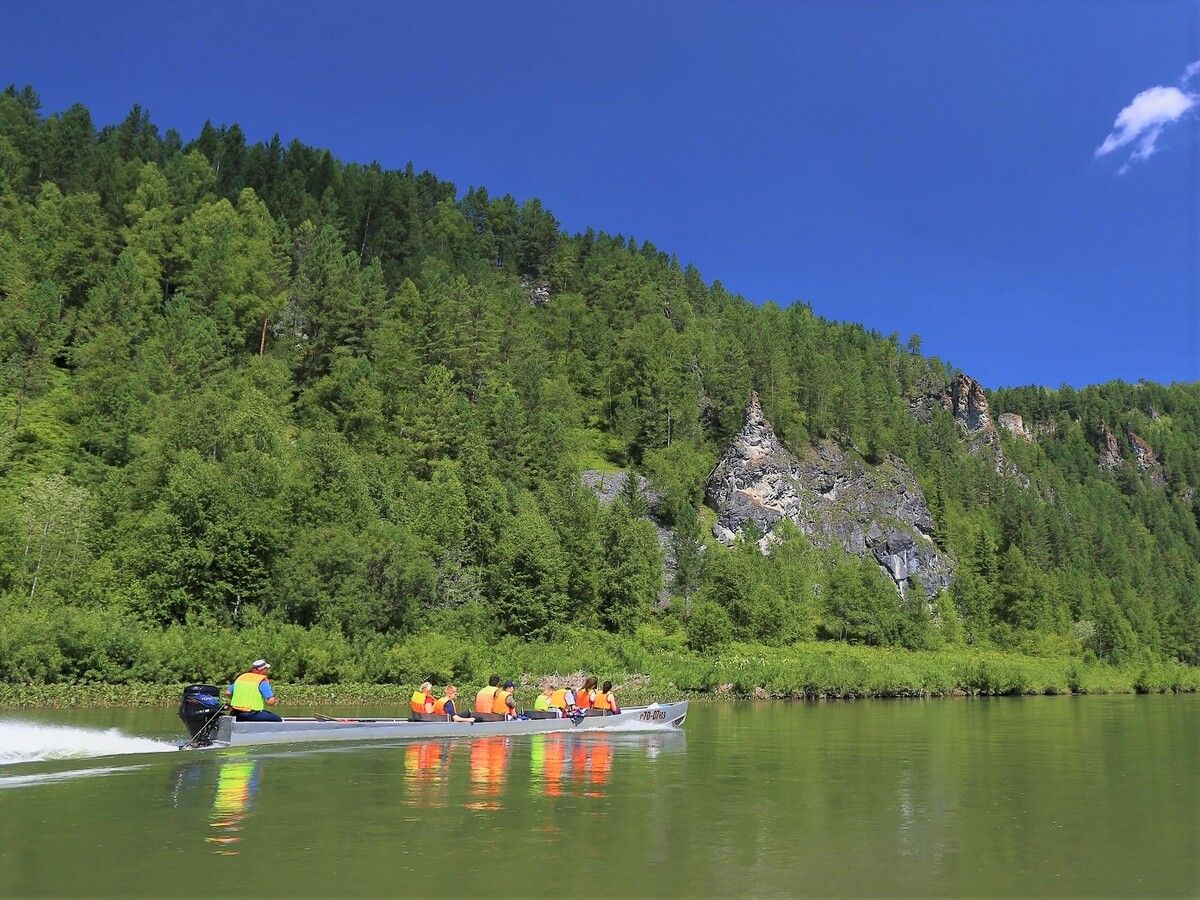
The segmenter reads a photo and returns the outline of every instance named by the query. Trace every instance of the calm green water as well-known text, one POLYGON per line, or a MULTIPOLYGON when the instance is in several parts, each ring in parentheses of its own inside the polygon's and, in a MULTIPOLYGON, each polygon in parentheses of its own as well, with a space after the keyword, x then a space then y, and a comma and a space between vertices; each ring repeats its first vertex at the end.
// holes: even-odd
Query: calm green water
MULTIPOLYGON (((540 895, 1197 895, 1200 885, 1200 697, 1114 697, 809 704, 695 703, 684 733, 461 740, 362 748, 146 753, 0 765, 0 897, 80 893, 95 895, 540 895)), ((30 721, 164 738, 178 732, 170 710, 90 711, 0 714, 0 759, 40 741, 60 754, 80 745, 129 749, 121 735, 32 727, 30 721)))

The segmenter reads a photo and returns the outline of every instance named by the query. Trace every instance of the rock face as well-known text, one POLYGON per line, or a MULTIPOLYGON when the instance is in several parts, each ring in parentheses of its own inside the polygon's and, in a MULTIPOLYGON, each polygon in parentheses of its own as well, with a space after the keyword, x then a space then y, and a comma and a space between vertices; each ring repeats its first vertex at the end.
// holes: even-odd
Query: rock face
POLYGON ((1033 435, 1025 426, 1022 415, 1014 413, 1001 413, 997 418, 998 424, 1001 428, 1013 435, 1027 441, 1033 441, 1033 435))
MULTIPOLYGON (((1126 432, 1132 454, 1132 459, 1136 469, 1148 477, 1152 484, 1163 487, 1166 483, 1161 463, 1155 451, 1144 438, 1131 430, 1126 432)), ((1107 423, 1101 422, 1097 439, 1098 461, 1100 468, 1111 471, 1117 469, 1124 463, 1125 456, 1118 440, 1107 423)))
POLYGON ((944 405, 967 431, 973 434, 978 432, 991 433, 995 431, 990 412, 988 400, 981 384, 969 376, 959 373, 953 380, 945 395, 944 405))
MULTIPOLYGON (((664 499, 663 495, 653 489, 648 479, 640 475, 635 475, 638 487, 648 506, 647 520, 654 526, 659 546, 663 556, 664 578, 659 594, 659 606, 664 607, 670 604, 676 569, 675 553, 670 530, 665 527, 660 517, 659 508, 664 499)), ((582 483, 593 491, 602 504, 607 505, 613 502, 625 488, 630 476, 626 472, 604 473, 594 470, 586 470, 580 474, 582 483)))
POLYGON ((1120 467, 1123 458, 1117 438, 1106 423, 1102 422, 1099 428, 1099 433, 1097 441, 1097 448, 1099 452, 1099 466, 1103 469, 1113 470, 1120 467))
POLYGON ((719 512, 713 535, 728 545, 748 522, 763 536, 761 547, 769 548, 774 527, 786 518, 819 547, 838 546, 861 557, 870 555, 894 581, 903 596, 914 583, 928 598, 952 584, 953 563, 932 541, 933 522, 922 493, 911 472, 900 458, 890 457, 874 468, 831 442, 824 442, 803 458, 784 448, 763 413, 757 394, 751 394, 745 424, 711 474, 707 484, 707 501, 719 512))
POLYGON ((531 306, 540 307, 546 306, 550 300, 550 291, 548 286, 543 282, 535 281, 527 276, 521 277, 521 286, 525 293, 527 301, 531 306))
MULTIPOLYGON (((969 451, 974 454, 986 454, 991 456, 997 473, 1015 478, 1025 488, 1029 488, 1029 479, 1015 464, 1008 461, 1003 452, 998 429, 992 418, 988 401, 982 385, 970 376, 960 373, 954 377, 949 387, 938 393, 915 400, 910 403, 910 411, 921 423, 928 424, 932 419, 933 409, 940 407, 948 411, 966 434, 969 440, 969 451)), ((1019 423, 1022 436, 1031 441, 1032 436, 1025 430, 1023 420, 1017 414, 1001 414, 1001 425, 1011 431, 1005 420, 1012 424, 1019 423)))

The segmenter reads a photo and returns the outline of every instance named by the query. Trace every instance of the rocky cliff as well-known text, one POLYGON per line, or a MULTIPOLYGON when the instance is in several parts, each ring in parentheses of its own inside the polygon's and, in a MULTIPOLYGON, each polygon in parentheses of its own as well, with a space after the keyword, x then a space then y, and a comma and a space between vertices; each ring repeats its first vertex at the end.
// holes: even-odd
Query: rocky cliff
POLYGON ((838 546, 861 557, 869 554, 895 582, 902 595, 914 584, 929 598, 951 584, 954 562, 932 541, 933 521, 919 486, 903 460, 889 456, 879 467, 868 466, 861 458, 828 441, 800 456, 782 445, 764 414, 756 394, 751 395, 744 425, 710 475, 707 485, 707 500, 719 513, 714 535, 728 546, 749 521, 763 537, 763 548, 770 547, 774 527, 786 518, 819 547, 838 546))
MULTIPOLYGON (((970 452, 977 455, 984 454, 991 457, 997 473, 1014 478, 1024 487, 1029 487, 1029 479, 1019 468, 1005 457, 998 428, 991 415, 989 403, 982 385, 972 377, 959 372, 944 391, 910 401, 910 412, 925 425, 930 423, 935 408, 942 408, 949 412, 968 437, 970 452)), ((1014 414, 1001 414, 1001 426, 1029 441, 1033 436, 1025 431, 1022 418, 1014 414)))
POLYGON ((997 418, 997 422, 999 427, 1013 435, 1027 441, 1032 442, 1034 438, 1033 433, 1026 427, 1022 416, 1018 414, 1009 412, 1010 413, 1001 413, 997 418))
MULTIPOLYGON (((1125 433, 1129 442, 1133 462, 1137 470, 1148 477, 1151 483, 1160 486, 1165 485, 1166 481, 1160 460, 1151 445, 1137 433, 1130 430, 1125 433)), ((1126 457, 1119 441, 1107 423, 1101 422, 1097 438, 1098 464, 1102 469, 1113 470, 1120 468, 1126 457)))

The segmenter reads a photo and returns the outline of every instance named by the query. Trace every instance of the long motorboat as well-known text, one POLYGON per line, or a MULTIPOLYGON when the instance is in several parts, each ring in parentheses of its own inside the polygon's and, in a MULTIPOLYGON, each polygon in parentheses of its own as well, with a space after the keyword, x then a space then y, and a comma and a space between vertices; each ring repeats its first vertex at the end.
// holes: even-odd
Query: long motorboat
POLYGON ((477 721, 473 723, 456 723, 445 720, 419 721, 402 718, 347 718, 324 716, 286 718, 279 722, 237 720, 218 704, 215 708, 201 703, 197 698, 212 695, 196 693, 196 689, 208 686, 193 686, 185 690, 179 713, 192 738, 181 749, 215 748, 295 742, 428 739, 461 736, 516 735, 601 730, 618 727, 623 731, 683 726, 687 713, 687 700, 627 708, 617 714, 546 718, 520 718, 503 721, 477 721))

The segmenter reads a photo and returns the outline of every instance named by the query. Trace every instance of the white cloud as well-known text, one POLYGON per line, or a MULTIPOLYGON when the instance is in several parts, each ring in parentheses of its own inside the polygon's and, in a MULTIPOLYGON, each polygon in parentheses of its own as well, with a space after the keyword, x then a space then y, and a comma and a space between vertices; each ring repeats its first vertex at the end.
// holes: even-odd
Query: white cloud
POLYGON ((1190 114, 1200 106, 1200 94, 1194 94, 1185 90, 1190 80, 1200 73, 1200 59, 1187 66, 1180 80, 1181 87, 1156 86, 1140 92, 1116 117, 1113 130, 1095 151, 1094 156, 1098 158, 1107 155, 1128 145, 1135 144, 1120 170, 1123 175, 1134 162, 1143 162, 1158 150, 1158 142, 1166 127, 1190 114))

